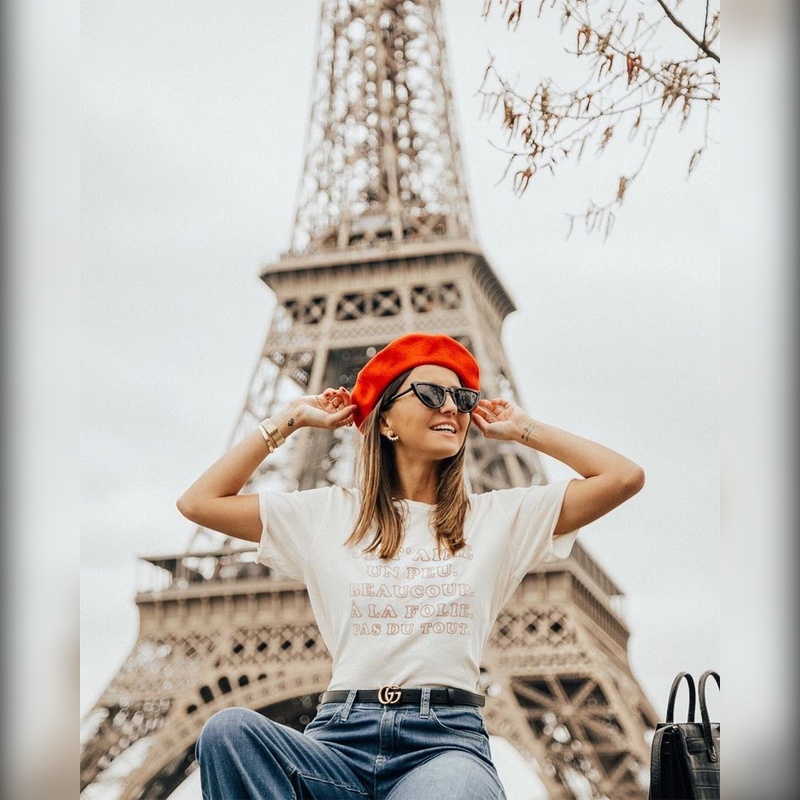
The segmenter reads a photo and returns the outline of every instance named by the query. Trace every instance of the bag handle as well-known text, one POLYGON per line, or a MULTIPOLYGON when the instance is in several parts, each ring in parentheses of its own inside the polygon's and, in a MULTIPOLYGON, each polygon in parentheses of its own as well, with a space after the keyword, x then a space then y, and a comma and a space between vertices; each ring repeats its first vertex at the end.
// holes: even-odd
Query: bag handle
POLYGON ((718 761, 718 755, 715 743, 712 735, 710 719, 707 707, 705 692, 706 682, 709 677, 713 677, 717 683, 718 689, 721 689, 720 682, 720 676, 716 671, 710 670, 706 670, 701 676, 698 683, 699 699, 703 731, 708 754, 711 761, 718 761))
POLYGON ((687 718, 687 722, 693 723, 695 715, 695 703, 696 697, 694 679, 689 673, 683 671, 678 673, 673 682, 670 691, 668 701, 666 717, 666 723, 673 723, 675 701, 681 681, 685 678, 688 686, 689 694, 689 701, 687 718))

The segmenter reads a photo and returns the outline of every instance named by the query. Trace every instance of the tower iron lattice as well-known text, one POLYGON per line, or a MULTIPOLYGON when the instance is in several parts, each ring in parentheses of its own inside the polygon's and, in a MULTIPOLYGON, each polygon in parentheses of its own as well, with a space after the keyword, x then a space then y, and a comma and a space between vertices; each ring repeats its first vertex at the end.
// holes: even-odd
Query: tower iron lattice
MULTIPOLYGON (((484 393, 519 400, 501 338, 502 324, 516 307, 474 237, 448 78, 439 0, 325 0, 321 3, 318 58, 305 159, 290 250, 260 273, 278 301, 233 437, 237 441, 286 400, 331 386, 352 386, 359 367, 387 342, 411 330, 445 333, 466 344, 480 363, 484 393)), ((254 562, 254 550, 200 529, 184 553, 142 559, 148 570, 147 584, 136 596, 140 625, 137 643, 82 724, 81 797, 155 800, 167 797, 194 768, 194 745, 205 721, 222 707, 247 706, 300 729, 308 722, 330 675, 330 657, 321 640, 304 587, 254 562)), ((649 758, 646 736, 657 717, 631 672, 627 656, 628 629, 620 613, 621 590, 578 542, 567 560, 543 565, 526 576, 495 625, 482 667, 482 687, 488 697, 485 714, 490 733, 505 737, 529 760, 552 798, 645 799, 649 758)), ((244 491, 266 487, 289 490, 350 483, 354 477, 358 433, 347 427, 334 432, 303 429, 261 464, 244 491)), ((485 439, 473 431, 469 436, 468 481, 473 492, 547 482, 544 467, 534 450, 485 439)))

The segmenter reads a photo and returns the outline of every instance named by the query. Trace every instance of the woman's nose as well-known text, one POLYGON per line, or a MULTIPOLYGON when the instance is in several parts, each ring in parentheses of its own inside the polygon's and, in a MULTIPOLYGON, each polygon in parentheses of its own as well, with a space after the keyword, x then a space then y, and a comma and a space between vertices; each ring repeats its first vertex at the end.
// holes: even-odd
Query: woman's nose
POLYGON ((445 392, 445 403, 441 406, 440 411, 444 412, 457 413, 457 407, 454 400, 451 392, 445 392))

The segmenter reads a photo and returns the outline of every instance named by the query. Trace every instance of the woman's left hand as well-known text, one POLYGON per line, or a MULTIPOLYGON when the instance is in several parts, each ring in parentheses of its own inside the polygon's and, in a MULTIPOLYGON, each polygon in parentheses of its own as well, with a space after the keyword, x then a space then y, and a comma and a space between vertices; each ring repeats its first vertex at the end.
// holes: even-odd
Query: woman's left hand
POLYGON ((502 398, 480 400, 478 407, 472 412, 472 420, 480 431, 486 438, 502 440, 513 440, 518 437, 521 429, 530 418, 523 409, 502 398))

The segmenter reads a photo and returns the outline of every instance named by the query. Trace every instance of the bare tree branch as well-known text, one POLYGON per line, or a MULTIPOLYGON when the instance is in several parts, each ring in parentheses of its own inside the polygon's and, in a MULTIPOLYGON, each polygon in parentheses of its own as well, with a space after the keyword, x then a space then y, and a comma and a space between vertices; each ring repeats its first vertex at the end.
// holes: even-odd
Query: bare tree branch
POLYGON ((664 0, 656 0, 663 10, 668 19, 678 28, 709 57, 720 63, 720 56, 709 48, 705 41, 706 30, 704 25, 704 40, 698 40, 674 14, 666 4, 664 0))

